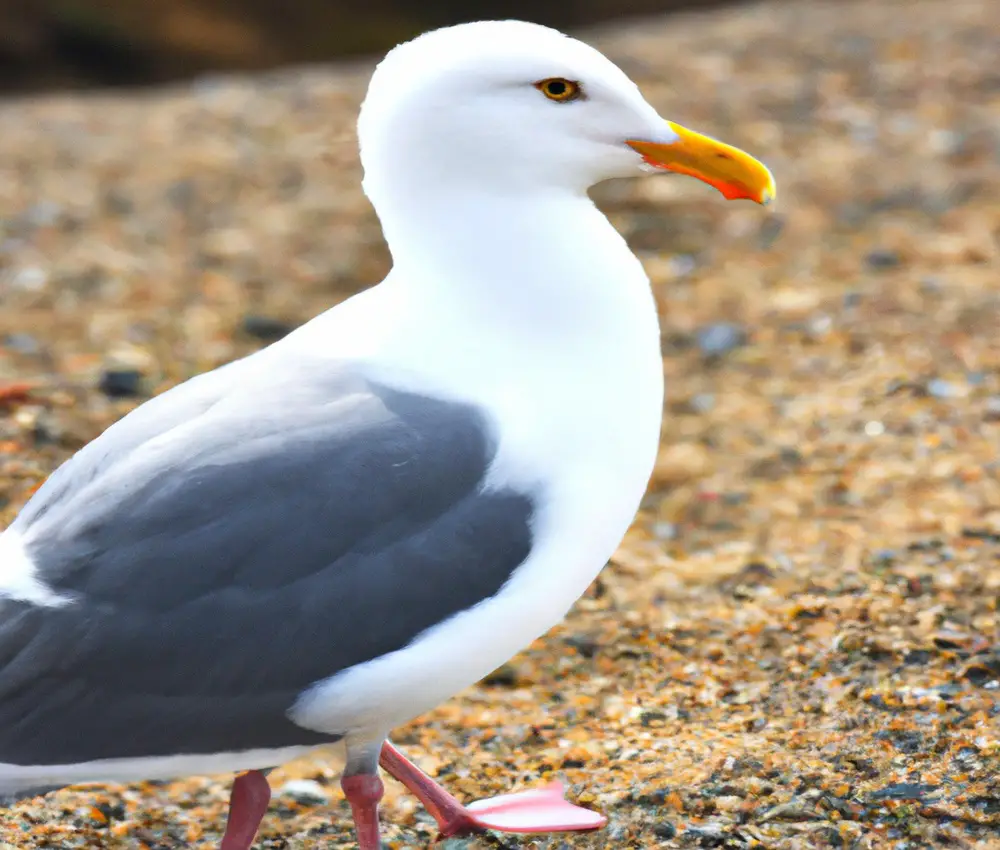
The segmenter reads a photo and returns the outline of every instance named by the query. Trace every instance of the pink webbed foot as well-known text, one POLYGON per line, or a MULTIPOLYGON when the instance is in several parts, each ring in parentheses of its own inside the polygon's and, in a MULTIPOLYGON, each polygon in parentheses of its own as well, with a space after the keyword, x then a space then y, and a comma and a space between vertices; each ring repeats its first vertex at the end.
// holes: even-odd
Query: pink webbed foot
POLYGON ((602 814, 576 805, 565 799, 563 785, 559 782, 554 782, 540 788, 477 801, 466 806, 465 810, 471 819, 481 828, 514 833, 539 833, 594 830, 603 827, 608 819, 602 814))
POLYGON ((406 758, 394 745, 387 741, 382 748, 379 764, 391 775, 406 786, 424 805, 437 822, 442 838, 490 830, 523 833, 536 833, 591 830, 604 826, 608 820, 599 813, 574 805, 565 799, 562 785, 556 782, 542 788, 500 796, 463 806, 458 800, 406 758))
POLYGON ((238 776, 234 781, 230 797, 230 804, 226 829, 219 850, 250 850, 270 800, 271 790, 265 775, 259 771, 253 770, 238 776))

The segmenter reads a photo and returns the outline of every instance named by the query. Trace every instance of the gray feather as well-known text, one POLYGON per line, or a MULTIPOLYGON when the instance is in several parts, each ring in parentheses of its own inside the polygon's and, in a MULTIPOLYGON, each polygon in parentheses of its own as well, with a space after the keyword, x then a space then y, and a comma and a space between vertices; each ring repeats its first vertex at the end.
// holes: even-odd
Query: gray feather
POLYGON ((58 609, 11 600, 0 602, 0 762, 27 764, 77 763, 97 759, 221 752, 315 744, 337 739, 297 727, 285 715, 299 694, 314 682, 407 645, 424 630, 496 593, 530 551, 533 498, 517 491, 483 491, 482 483, 496 450, 496 436, 484 415, 472 406, 391 389, 346 366, 318 362, 289 373, 275 367, 250 371, 243 360, 168 392, 134 411, 55 472, 13 523, 45 583, 76 601, 58 609))

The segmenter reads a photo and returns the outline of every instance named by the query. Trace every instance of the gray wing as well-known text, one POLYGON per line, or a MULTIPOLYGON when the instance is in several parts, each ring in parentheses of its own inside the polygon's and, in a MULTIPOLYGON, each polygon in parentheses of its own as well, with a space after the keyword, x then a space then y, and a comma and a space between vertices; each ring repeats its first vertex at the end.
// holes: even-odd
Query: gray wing
POLYGON ((76 763, 98 759, 223 752, 313 744, 335 739, 296 726, 285 715, 305 687, 342 670, 404 647, 429 627, 497 592, 530 552, 533 503, 529 494, 480 488, 497 446, 487 420, 473 407, 388 388, 347 367, 322 364, 288 373, 272 368, 263 375, 242 361, 168 392, 137 409, 56 471, 13 524, 45 584, 75 601, 62 607, 42 607, 16 600, 0 600, 0 762, 27 764, 76 763))

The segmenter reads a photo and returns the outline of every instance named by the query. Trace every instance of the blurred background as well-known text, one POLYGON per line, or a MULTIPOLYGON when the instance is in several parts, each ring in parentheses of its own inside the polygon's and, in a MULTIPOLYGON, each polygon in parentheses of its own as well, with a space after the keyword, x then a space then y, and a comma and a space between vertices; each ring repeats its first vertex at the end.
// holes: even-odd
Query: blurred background
POLYGON ((228 69, 261 69, 289 63, 316 62, 382 51, 427 29, 475 19, 520 18, 565 29, 641 15, 720 5, 726 0, 476 0, 370 0, 361 3, 336 0, 89 0, 0 0, 0 90, 20 90, 59 86, 75 87, 135 85, 181 78, 206 71, 228 69))
MULTIPOLYGON (((648 271, 660 315, 666 400, 661 449, 643 506, 619 551, 564 624, 494 675, 395 738, 463 798, 484 797, 560 775, 574 796, 611 814, 609 830, 557 842, 574 848, 671 847, 996 848, 1000 829, 1000 41, 999 0, 768 0, 724 5, 683 0, 567 0, 563 3, 370 0, 0 0, 0 284, 0 525, 5 525, 52 469, 130 409, 181 380, 264 346, 384 275, 390 263, 377 220, 361 191, 355 122, 373 65, 388 46, 429 26, 489 15, 515 15, 567 27, 621 65, 663 116, 748 150, 772 168, 779 191, 776 205, 729 203, 697 180, 669 176, 604 184, 593 193, 648 271)), ((65 792, 0 815, 0 846, 50 848, 59 828, 79 847, 215 848, 229 777, 137 789, 65 792)), ((331 765, 315 761, 274 776, 313 780, 311 803, 282 795, 265 823, 266 846, 347 848, 353 840, 331 765)), ((422 847, 434 834, 411 800, 389 789, 386 842, 422 847)))

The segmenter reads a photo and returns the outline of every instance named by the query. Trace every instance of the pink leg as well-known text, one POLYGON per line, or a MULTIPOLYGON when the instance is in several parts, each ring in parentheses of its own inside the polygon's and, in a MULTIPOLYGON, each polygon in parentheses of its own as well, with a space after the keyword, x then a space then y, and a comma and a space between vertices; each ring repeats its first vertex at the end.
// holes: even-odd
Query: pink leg
POLYGON ((475 802, 466 807, 411 762, 387 740, 382 747, 379 763, 391 775, 406 786, 424 805, 437 822, 442 838, 490 829, 506 832, 535 833, 590 830, 604 826, 608 820, 599 813, 569 803, 564 797, 562 785, 556 782, 541 788, 475 802))
POLYGON ((351 807, 360 850, 381 850, 379 823, 378 807, 384 791, 382 782, 377 774, 356 774, 342 777, 341 784, 348 802, 351 807))
POLYGON ((420 801, 437 822, 441 837, 447 837, 478 832, 482 832, 483 828, 471 817, 459 801, 435 781, 418 768, 389 741, 385 741, 382 747, 379 763, 382 768, 411 791, 420 801))
POLYGON ((233 784, 226 830, 220 846, 220 850, 250 850, 262 819, 268 807, 271 791, 265 775, 259 771, 253 770, 236 777, 233 784))

